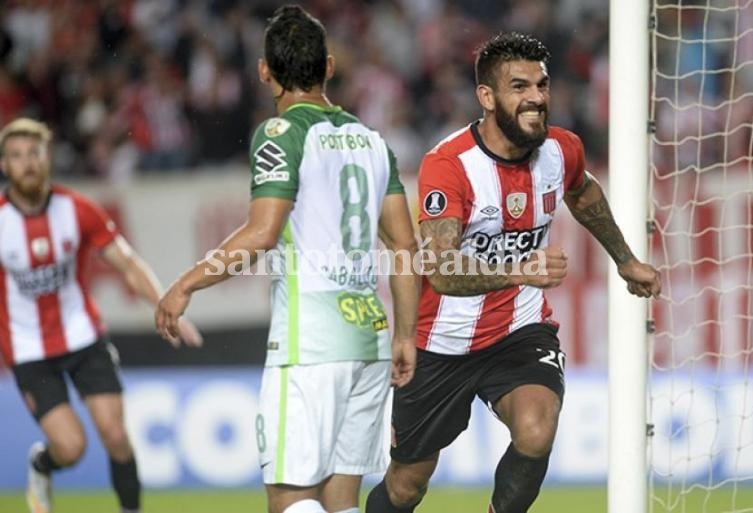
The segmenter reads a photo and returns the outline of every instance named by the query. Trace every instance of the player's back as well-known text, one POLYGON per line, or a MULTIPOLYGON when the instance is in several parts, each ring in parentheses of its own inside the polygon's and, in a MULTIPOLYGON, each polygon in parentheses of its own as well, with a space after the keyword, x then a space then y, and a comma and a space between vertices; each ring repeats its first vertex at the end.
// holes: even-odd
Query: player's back
POLYGON ((377 246, 378 223, 385 194, 402 191, 394 158, 381 136, 338 107, 324 108, 309 104, 296 104, 280 117, 267 120, 257 132, 252 147, 252 197, 274 196, 295 200, 278 248, 281 257, 275 263, 280 273, 273 286, 273 314, 267 365, 345 360, 388 359, 389 351, 385 310, 376 295, 375 253, 377 246))
POLYGON ((336 108, 323 110, 307 106, 290 109, 286 114, 297 126, 306 130, 302 145, 303 150, 299 170, 299 185, 295 208, 291 217, 292 227, 297 234, 296 245, 299 249, 330 251, 333 246, 340 252, 358 257, 357 251, 369 252, 376 247, 378 219, 390 177, 390 156, 386 145, 378 133, 364 126, 354 117, 336 108))

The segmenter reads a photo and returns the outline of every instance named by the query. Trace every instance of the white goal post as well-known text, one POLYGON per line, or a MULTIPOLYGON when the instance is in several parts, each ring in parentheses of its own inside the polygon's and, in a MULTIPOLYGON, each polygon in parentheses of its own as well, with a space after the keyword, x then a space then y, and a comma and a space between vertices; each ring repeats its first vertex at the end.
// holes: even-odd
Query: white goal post
POLYGON ((610 0, 610 92, 609 197, 616 219, 637 256, 654 264, 663 275, 662 299, 650 303, 630 297, 612 265, 609 277, 609 440, 608 513, 753 513, 749 490, 753 490, 753 0, 610 0))
MULTIPOLYGON (((610 0, 609 57, 610 94, 609 101, 609 197, 614 216, 636 256, 645 262, 647 255, 646 223, 648 208, 648 70, 649 40, 648 25, 649 15, 648 0, 610 0)), ((629 295, 614 265, 610 265, 608 280, 608 367, 609 382, 608 513, 645 513, 647 500, 646 457, 646 382, 647 378, 646 301, 629 295)))

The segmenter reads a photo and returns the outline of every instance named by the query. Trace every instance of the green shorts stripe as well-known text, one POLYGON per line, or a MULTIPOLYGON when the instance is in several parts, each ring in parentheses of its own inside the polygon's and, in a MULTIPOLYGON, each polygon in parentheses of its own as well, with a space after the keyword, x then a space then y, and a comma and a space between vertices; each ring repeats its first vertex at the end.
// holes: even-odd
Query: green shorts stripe
POLYGON ((284 478, 285 445, 287 408, 288 368, 282 366, 281 371, 279 415, 276 460, 276 479, 277 483, 284 483, 284 478))

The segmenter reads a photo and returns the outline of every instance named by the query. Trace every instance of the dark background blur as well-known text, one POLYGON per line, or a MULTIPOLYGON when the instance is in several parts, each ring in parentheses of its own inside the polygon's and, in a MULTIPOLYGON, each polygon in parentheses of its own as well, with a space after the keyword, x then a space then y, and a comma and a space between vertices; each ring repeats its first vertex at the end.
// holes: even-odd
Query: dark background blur
MULTIPOLYGON (((0 7, 0 125, 23 113, 45 120, 56 131, 55 166, 57 176, 84 176, 123 182, 138 173, 167 172, 208 165, 244 162, 250 133, 259 121, 273 114, 271 98, 258 82, 256 69, 265 21, 281 2, 222 0, 7 0, 0 7)), ((398 155, 405 173, 414 173, 424 151, 451 130, 461 126, 480 113, 474 94, 473 51, 484 39, 504 28, 533 32, 547 44, 553 56, 549 69, 554 79, 551 122, 576 130, 585 141, 591 160, 605 159, 606 100, 607 0, 450 0, 313 0, 300 3, 323 21, 328 30, 330 50, 337 59, 337 73, 327 89, 332 100, 384 133, 398 155)))
MULTIPOLYGON (((186 177, 237 171, 246 165, 249 139, 256 124, 275 113, 270 93, 258 81, 256 72, 265 21, 282 2, 225 0, 6 0, 0 3, 0 126, 23 114, 46 121, 55 131, 53 160, 55 178, 117 187, 157 176, 186 177)), ((328 85, 328 97, 382 133, 395 152, 406 180, 415 176, 422 155, 440 139, 481 115, 474 93, 473 61, 475 47, 501 29, 531 32, 545 42, 551 52, 552 93, 549 122, 575 131, 585 143, 589 169, 599 176, 605 175, 608 131, 608 0, 312 0, 299 3, 324 23, 337 64, 335 77, 328 85)), ((657 50, 657 69, 664 73, 656 82, 657 94, 669 99, 658 107, 678 106, 678 115, 657 116, 658 138, 683 139, 683 145, 656 146, 655 163, 671 170, 696 161, 699 143, 692 133, 720 132, 704 139, 703 158, 731 160, 751 153, 748 123, 753 110, 727 104, 727 109, 683 107, 695 101, 714 106, 728 96, 731 73, 704 73, 732 65, 746 51, 742 41, 715 39, 714 34, 733 31, 739 24, 731 11, 707 15, 691 8, 661 10, 661 25, 669 27, 657 50), (718 143, 728 133, 730 143, 718 143)), ((127 365, 175 364, 259 364, 264 358, 265 325, 250 321, 247 326, 209 329, 206 348, 175 351, 142 328, 133 333, 115 332, 113 336, 127 365)), ((736 98, 753 85, 749 67, 734 86, 736 98)))

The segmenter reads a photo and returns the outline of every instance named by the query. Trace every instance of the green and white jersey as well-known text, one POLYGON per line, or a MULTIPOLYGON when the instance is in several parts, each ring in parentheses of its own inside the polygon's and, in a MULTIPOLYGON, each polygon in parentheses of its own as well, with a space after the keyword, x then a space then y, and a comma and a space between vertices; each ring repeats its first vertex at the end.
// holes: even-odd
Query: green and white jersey
POLYGON ((378 222, 385 194, 404 194, 394 156, 380 135, 338 107, 324 108, 309 103, 298 103, 289 108, 281 117, 272 118, 261 124, 255 133, 251 147, 251 198, 274 197, 294 200, 295 204, 277 246, 278 253, 266 261, 273 274, 272 293, 272 315, 266 366, 273 366, 359 360, 368 361, 389 359, 391 354, 389 333, 385 308, 376 293, 375 253, 377 248, 378 222))

